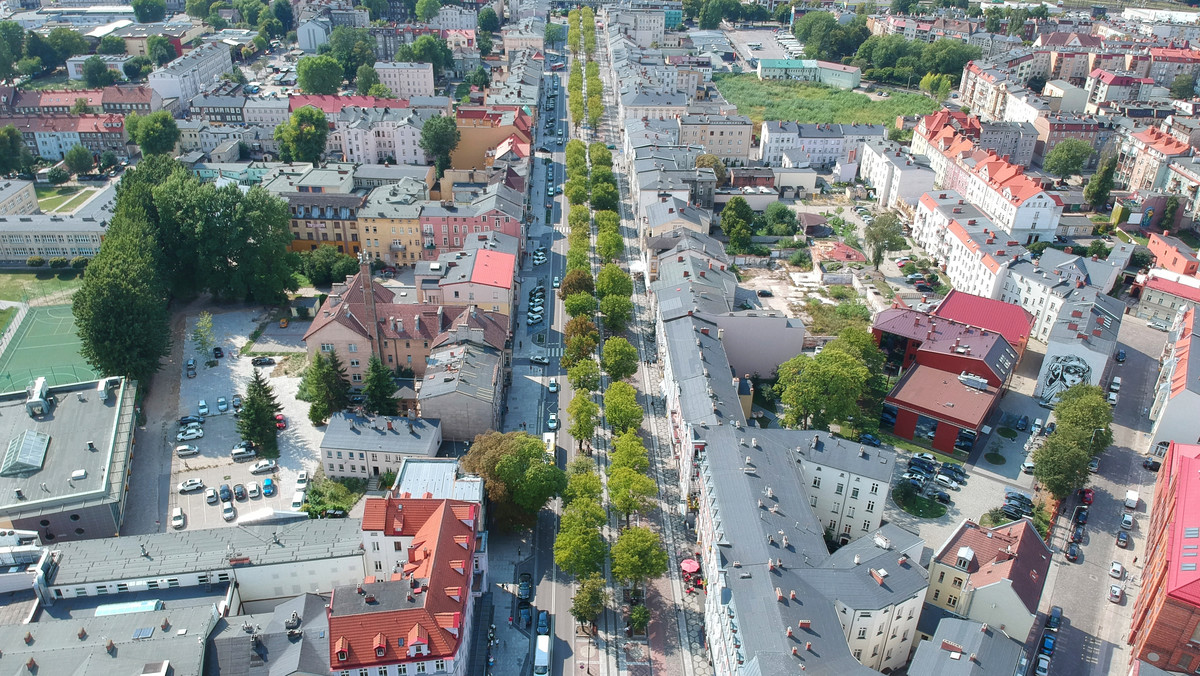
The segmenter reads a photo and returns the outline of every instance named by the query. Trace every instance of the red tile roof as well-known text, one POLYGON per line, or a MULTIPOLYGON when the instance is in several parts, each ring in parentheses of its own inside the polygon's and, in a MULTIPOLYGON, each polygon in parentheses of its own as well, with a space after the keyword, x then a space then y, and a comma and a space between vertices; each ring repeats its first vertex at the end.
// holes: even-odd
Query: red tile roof
POLYGON ((1145 281, 1144 288, 1156 290, 1193 302, 1200 303, 1200 289, 1175 281, 1156 276, 1151 276, 1145 281))
POLYGON ((378 499, 367 500, 372 526, 377 525, 381 514, 385 523, 385 536, 411 536, 403 569, 385 581, 363 583, 360 588, 341 587, 334 589, 329 606, 330 668, 334 671, 439 659, 466 658, 460 651, 465 614, 469 609, 478 506, 467 502, 444 499, 378 499), (427 651, 409 657, 415 645, 424 645, 427 651))
POLYGON ((959 551, 964 547, 969 547, 975 555, 966 570, 970 573, 969 588, 978 589, 997 583, 1008 583, 1031 614, 1036 614, 1051 561, 1051 553, 1028 519, 1022 519, 1008 524, 987 529, 969 520, 964 521, 935 557, 937 561, 949 566, 956 566, 959 551))
POLYGON ((1200 570, 1183 570, 1183 564, 1195 561, 1184 558, 1186 554, 1195 555, 1194 549, 1185 552, 1185 546, 1198 544, 1197 537, 1187 537, 1186 530, 1200 525, 1200 451, 1200 445, 1173 443, 1169 446, 1161 471, 1170 473, 1167 477, 1159 477, 1160 486, 1165 480, 1174 483, 1174 505, 1155 505, 1155 511, 1162 510, 1174 517, 1163 525, 1169 530, 1167 552, 1162 553, 1167 557, 1165 590, 1168 596, 1200 607, 1200 570))
POLYGON ((1032 316, 1020 306, 962 292, 953 289, 934 311, 933 315, 999 333, 1020 353, 1031 334, 1032 316))
POLYGON ((1132 136, 1148 146, 1168 156, 1186 154, 1189 150, 1189 145, 1178 140, 1155 127, 1151 127, 1132 136))
POLYGON ((289 110, 293 112, 307 105, 317 108, 328 114, 340 112, 343 108, 353 106, 367 108, 410 108, 410 102, 406 99, 386 99, 372 96, 304 95, 289 96, 289 110))
POLYGON ((475 255, 475 261, 472 271, 471 282, 506 289, 512 286, 516 257, 512 254, 490 250, 478 250, 475 255))
POLYGON ((103 90, 99 89, 92 90, 44 90, 40 93, 39 102, 41 107, 72 107, 78 98, 86 99, 88 105, 99 109, 102 102, 103 90))
MULTIPOLYGON (((1190 353, 1192 347, 1195 343, 1194 336, 1197 332, 1196 319, 1196 310, 1194 306, 1186 311, 1182 319, 1179 335, 1174 347, 1174 357, 1176 361, 1172 374, 1169 397, 1173 398, 1177 395, 1188 390, 1188 380, 1191 370, 1189 362, 1193 357, 1190 353)), ((1200 354, 1195 357, 1200 360, 1200 354)))

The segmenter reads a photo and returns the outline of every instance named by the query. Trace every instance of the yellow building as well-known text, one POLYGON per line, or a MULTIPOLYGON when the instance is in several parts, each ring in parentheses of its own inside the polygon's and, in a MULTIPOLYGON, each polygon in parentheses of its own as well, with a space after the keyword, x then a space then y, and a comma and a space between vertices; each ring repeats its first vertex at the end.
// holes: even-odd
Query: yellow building
POLYGON ((358 210, 358 225, 362 232, 362 250, 373 259, 383 261, 391 265, 413 265, 420 259, 423 240, 421 233, 421 208, 428 192, 424 183, 413 178, 405 178, 397 184, 381 186, 372 190, 358 210))

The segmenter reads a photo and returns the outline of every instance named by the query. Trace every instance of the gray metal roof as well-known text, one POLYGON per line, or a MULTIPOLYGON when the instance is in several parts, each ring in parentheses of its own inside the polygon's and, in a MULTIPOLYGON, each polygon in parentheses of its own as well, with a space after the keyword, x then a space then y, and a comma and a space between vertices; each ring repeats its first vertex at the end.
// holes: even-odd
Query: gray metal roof
POLYGON ((981 623, 952 617, 941 619, 932 640, 920 643, 908 667, 908 674, 937 674, 941 676, 1013 676, 1025 648, 1017 641, 997 629, 981 623))
POLYGON ((370 419, 339 411, 330 418, 320 445, 321 450, 345 450, 409 455, 431 457, 436 456, 441 443, 440 421, 435 419, 413 419, 382 416, 370 419))
POLYGON ((400 496, 407 492, 415 497, 430 493, 433 499, 450 499, 482 503, 485 497, 482 477, 460 474, 458 462, 455 458, 418 458, 414 457, 403 459, 394 486, 394 495, 400 496))
POLYGON ((329 672, 328 618, 325 609, 328 598, 315 594, 307 593, 288 600, 276 607, 273 612, 222 618, 217 624, 208 646, 205 674, 212 676, 289 676, 295 674, 323 674, 329 672))
POLYGON ((32 673, 25 668, 30 658, 35 662, 36 673, 66 676, 126 674, 143 674, 152 665, 169 662, 173 676, 197 676, 202 673, 205 643, 219 616, 215 606, 162 609, 150 612, 43 621, 31 624, 0 627, 0 638, 8 673, 32 673), (26 641, 26 634, 33 636, 31 642, 26 641), (110 640, 114 648, 106 649, 110 640))
POLYGON ((249 566, 323 560, 338 557, 360 558, 361 519, 323 519, 302 521, 292 525, 239 526, 224 528, 189 530, 145 535, 58 543, 53 548, 61 555, 59 567, 48 585, 61 586, 166 576, 203 570, 223 570, 232 568, 229 559, 233 557, 250 559, 249 566))
POLYGON ((472 345, 458 345, 431 355, 419 394, 420 401, 455 392, 490 402, 496 399, 500 375, 500 357, 492 349, 485 349, 472 345))

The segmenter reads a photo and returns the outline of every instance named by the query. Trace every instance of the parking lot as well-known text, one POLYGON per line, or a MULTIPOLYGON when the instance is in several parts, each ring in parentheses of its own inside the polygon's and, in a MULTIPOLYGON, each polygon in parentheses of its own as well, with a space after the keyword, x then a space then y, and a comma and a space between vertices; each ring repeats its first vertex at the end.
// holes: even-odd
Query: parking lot
POLYGON ((740 60, 745 61, 752 57, 759 59, 781 59, 788 58, 786 51, 775 40, 776 32, 770 28, 745 29, 739 28, 737 29, 727 29, 723 31, 727 38, 734 47, 740 60), (761 48, 752 50, 747 46, 751 43, 761 43, 761 48))
POLYGON ((178 429, 174 422, 165 426, 171 438, 162 440, 168 451, 180 443, 194 444, 200 451, 198 455, 181 459, 173 455, 167 514, 162 516, 161 522, 168 525, 171 508, 182 507, 187 519, 186 528, 211 528, 244 521, 260 510, 289 510, 298 474, 303 468, 313 473, 319 463, 318 453, 322 431, 314 428, 307 418, 308 403, 295 399, 300 377, 283 375, 284 368, 280 364, 262 367, 282 407, 287 427, 279 432, 280 456, 277 460, 279 471, 273 474, 252 475, 249 470, 255 460, 234 463, 229 453, 240 440, 232 409, 223 413, 217 412, 217 398, 223 396, 230 401, 235 394, 243 394, 254 370, 249 357, 237 357, 237 353, 264 318, 260 312, 240 311, 213 315, 214 335, 225 354, 211 369, 205 366, 190 340, 196 317, 188 317, 184 358, 197 358, 197 376, 189 379, 181 369, 177 417, 196 414, 199 401, 204 398, 211 412, 204 422, 204 438, 179 443, 174 436, 178 429), (203 490, 180 495, 178 485, 187 478, 199 478, 208 488, 256 481, 260 487, 267 476, 277 483, 276 495, 269 497, 262 496, 234 502, 238 518, 229 522, 222 520, 220 504, 206 504, 203 490))

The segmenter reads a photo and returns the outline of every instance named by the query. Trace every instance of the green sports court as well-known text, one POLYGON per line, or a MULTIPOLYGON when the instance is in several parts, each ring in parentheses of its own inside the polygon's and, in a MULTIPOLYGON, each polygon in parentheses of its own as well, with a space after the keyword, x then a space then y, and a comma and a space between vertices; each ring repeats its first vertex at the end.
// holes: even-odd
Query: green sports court
POLYGON ((71 304, 28 308, 0 357, 0 392, 10 392, 23 390, 38 377, 46 377, 48 384, 52 386, 92 380, 99 377, 80 355, 81 342, 76 332, 71 304))

